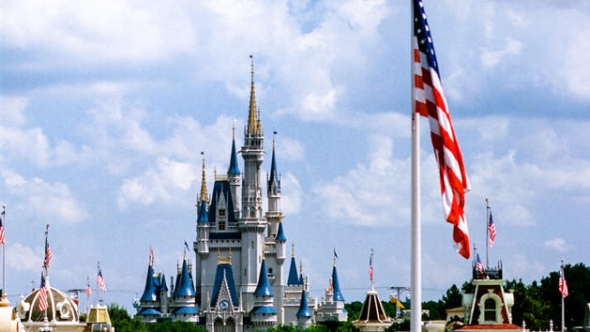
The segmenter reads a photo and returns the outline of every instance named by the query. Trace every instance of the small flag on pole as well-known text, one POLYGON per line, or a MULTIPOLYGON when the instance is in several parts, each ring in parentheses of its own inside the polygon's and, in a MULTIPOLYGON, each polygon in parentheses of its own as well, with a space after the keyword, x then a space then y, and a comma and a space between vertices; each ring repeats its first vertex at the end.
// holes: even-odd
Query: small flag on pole
POLYGON ((493 247, 495 238, 496 236, 496 230, 495 225, 493 221, 492 214, 492 213, 490 210, 488 226, 489 240, 489 247, 493 247))
POLYGON ((559 277, 559 290, 562 295, 563 298, 567 297, 569 294, 567 283, 564 274, 564 272, 563 263, 560 268, 559 277))
POLYGON ((150 246, 150 263, 153 264, 154 260, 154 252, 151 245, 150 246))
POLYGON ((90 297, 92 294, 92 292, 89 282, 87 282, 87 285, 85 290, 86 292, 87 297, 90 297))
POLYGON ((453 240, 459 248, 459 253, 466 258, 470 258, 470 249, 468 229, 464 211, 465 199, 464 195, 471 188, 466 174, 462 156, 452 123, 441 81, 433 43, 422 0, 413 0, 414 23, 413 38, 413 51, 414 62, 413 73, 414 77, 413 96, 416 112, 429 119, 432 143, 436 160, 439 167, 440 185, 445 219, 453 225, 453 240))
POLYGON ((103 276, 102 277, 102 273, 100 267, 99 267, 97 279, 97 283, 100 289, 104 292, 106 292, 107 291, 103 276))
POLYGON ((41 276, 41 280, 39 294, 39 310, 41 311, 45 311, 48 307, 47 289, 45 276, 44 275, 42 271, 41 276))
POLYGON ((50 266, 50 261, 52 258, 52 254, 48 241, 48 230, 49 226, 47 223, 45 237, 46 235, 45 242, 45 249, 44 266, 47 270, 50 266))
POLYGON ((5 211, 2 211, 0 215, 0 245, 3 245, 5 242, 5 232, 3 224, 3 222, 5 215, 5 211))
POLYGON ((477 253, 476 256, 476 269, 483 275, 481 276, 485 275, 485 272, 484 267, 480 259, 479 253, 477 253))
POLYGON ((371 253, 369 263, 369 271, 368 269, 369 277, 370 281, 373 282, 373 249, 371 249, 371 253))

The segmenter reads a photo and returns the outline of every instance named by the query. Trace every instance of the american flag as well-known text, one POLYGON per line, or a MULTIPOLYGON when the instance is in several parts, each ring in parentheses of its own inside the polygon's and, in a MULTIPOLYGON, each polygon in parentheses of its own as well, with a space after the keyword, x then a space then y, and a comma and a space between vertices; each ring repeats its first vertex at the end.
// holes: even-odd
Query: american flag
POLYGON ((496 235, 496 230, 495 225, 493 221, 492 214, 492 213, 490 210, 488 226, 489 240, 489 245, 491 248, 494 244, 494 242, 496 235))
POLYGON ((373 250, 372 248, 371 252, 369 264, 369 271, 368 269, 369 276, 371 283, 373 280, 373 263, 372 265, 373 257, 373 250))
POLYGON ((39 305, 39 309, 40 311, 44 311, 47 309, 48 305, 47 290, 45 277, 42 271, 41 276, 41 281, 39 293, 39 299, 38 301, 39 305))
POLYGON ((104 292, 106 292, 107 291, 106 286, 104 282, 104 278, 103 277, 100 269, 99 268, 97 279, 97 283, 100 289, 104 292))
POLYGON ((88 282, 86 288, 87 289, 85 289, 87 297, 90 297, 92 295, 92 291, 90 286, 88 282))
POLYGON ((483 265, 480 259, 480 257, 478 253, 476 255, 476 269, 483 275, 485 274, 485 270, 483 265))
POLYGON ((470 248, 468 230, 464 212, 464 195, 470 188, 468 179, 465 170, 462 156, 452 124, 441 82, 434 47, 423 4, 421 0, 413 0, 414 12, 413 56, 414 62, 413 73, 414 77, 413 96, 416 112, 429 119, 432 142, 436 159, 439 166, 440 184, 445 216, 447 221, 454 225, 453 232, 453 240, 459 247, 459 253, 466 258, 470 258, 470 248))
POLYGON ((52 257, 52 253, 50 247, 48 243, 47 235, 47 231, 46 234, 46 236, 45 251, 44 266, 47 270, 50 266, 50 261, 52 257))
POLYGON ((5 233, 3 225, 3 221, 5 214, 5 213, 3 210, 2 213, 0 215, 0 245, 3 245, 5 241, 5 233))
POLYGON ((559 280, 559 290, 561 293, 563 298, 567 297, 569 294, 567 283, 564 276, 564 272, 563 265, 560 267, 559 280))

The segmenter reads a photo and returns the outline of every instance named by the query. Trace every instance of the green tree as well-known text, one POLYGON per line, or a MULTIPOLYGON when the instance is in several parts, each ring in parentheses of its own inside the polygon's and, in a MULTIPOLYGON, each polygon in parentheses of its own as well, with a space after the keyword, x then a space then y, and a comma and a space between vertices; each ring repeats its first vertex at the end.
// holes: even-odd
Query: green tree
POLYGON ((453 284, 446 292, 444 296, 443 294, 442 300, 442 304, 445 311, 443 316, 446 316, 446 309, 449 309, 458 307, 462 305, 462 302, 463 294, 455 284, 453 284))
POLYGON ((111 320, 111 324, 117 332, 148 332, 147 328, 137 319, 132 319, 129 314, 125 308, 115 303, 111 303, 107 309, 111 320))

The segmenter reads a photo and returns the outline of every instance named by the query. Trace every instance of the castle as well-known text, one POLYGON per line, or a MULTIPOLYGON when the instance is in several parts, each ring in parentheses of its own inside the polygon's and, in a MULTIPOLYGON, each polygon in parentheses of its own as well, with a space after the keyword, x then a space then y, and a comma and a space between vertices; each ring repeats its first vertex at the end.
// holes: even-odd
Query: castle
POLYGON ((228 170, 225 176, 216 174, 212 192, 209 197, 206 181, 205 160, 202 166, 202 182, 197 206, 196 239, 192 244, 195 254, 194 275, 192 265, 185 255, 176 277, 170 279, 170 290, 166 282, 164 273, 155 273, 152 258, 149 262, 144 291, 136 303, 137 315, 145 322, 154 322, 164 319, 190 321, 205 326, 208 331, 255 331, 279 325, 293 325, 305 327, 315 323, 346 321, 347 317, 338 279, 335 256, 330 283, 321 302, 308 294, 309 281, 297 267, 293 248, 288 262, 287 236, 282 222, 283 216, 281 205, 281 178, 277 169, 275 143, 273 138, 270 172, 266 178, 266 192, 267 208, 264 212, 261 168, 264 158, 264 133, 256 103, 253 62, 248 117, 244 130, 244 144, 239 152, 243 159, 243 173, 239 168, 234 129, 228 170))

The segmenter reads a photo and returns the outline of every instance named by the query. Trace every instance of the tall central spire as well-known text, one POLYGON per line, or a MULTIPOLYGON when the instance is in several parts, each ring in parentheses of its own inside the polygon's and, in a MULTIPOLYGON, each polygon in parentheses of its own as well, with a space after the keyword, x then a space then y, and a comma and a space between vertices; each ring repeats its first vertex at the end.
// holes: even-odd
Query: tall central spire
POLYGON ((254 56, 250 55, 251 63, 251 88, 249 110, 247 131, 247 135, 261 135, 261 128, 260 123, 259 116, 256 104, 255 88, 254 77, 254 66, 253 57, 254 56))

